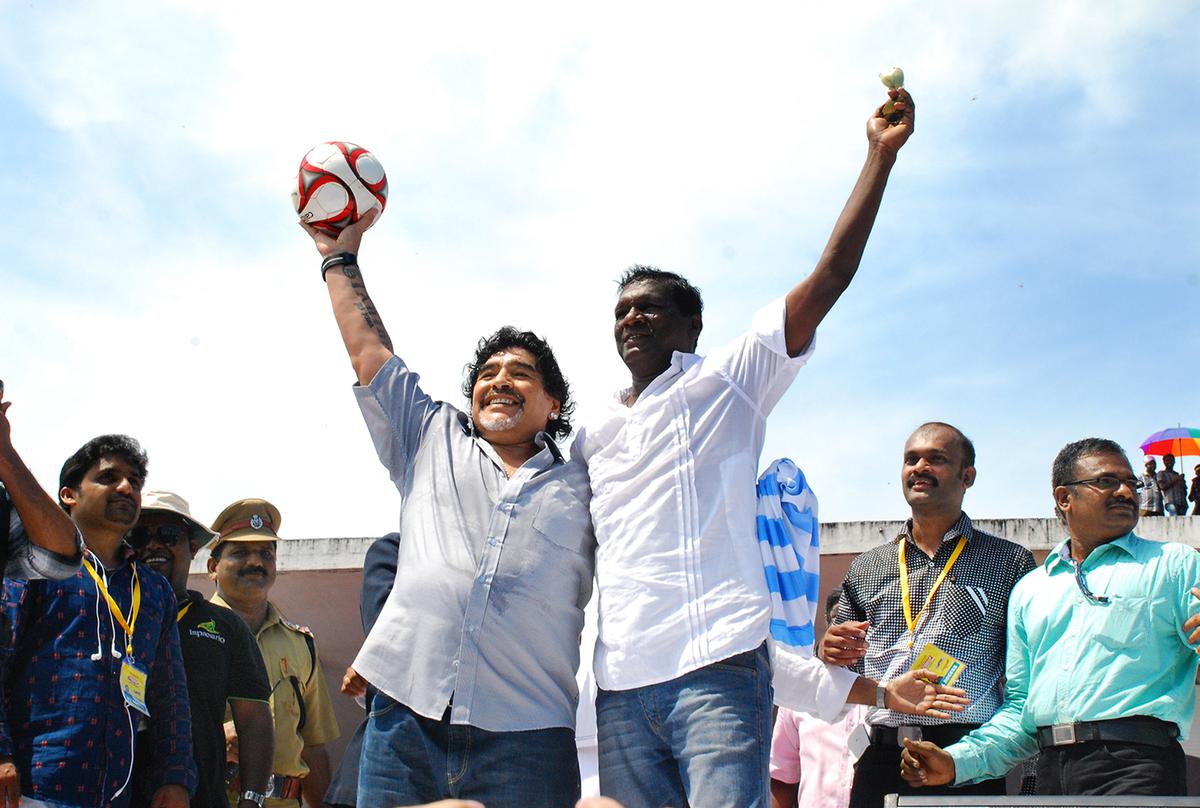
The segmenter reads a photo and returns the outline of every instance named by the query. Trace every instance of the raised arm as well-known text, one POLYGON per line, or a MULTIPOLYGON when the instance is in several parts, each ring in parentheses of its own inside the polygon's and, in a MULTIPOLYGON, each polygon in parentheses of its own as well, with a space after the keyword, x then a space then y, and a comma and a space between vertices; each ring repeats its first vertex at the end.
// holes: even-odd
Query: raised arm
POLYGON ((898 152, 914 130, 914 104, 906 90, 889 90, 889 96, 896 101, 896 109, 903 114, 897 123, 889 123, 878 107, 867 123, 868 153, 865 164, 820 259, 811 273, 787 294, 785 334, 789 355, 796 356, 808 345, 817 327, 851 282, 857 270, 879 208, 885 186, 898 152))
POLYGON ((377 372, 394 353, 391 341, 378 312, 368 293, 357 263, 357 255, 363 234, 375 221, 379 211, 371 210, 357 222, 347 227, 335 237, 302 222, 301 226, 312 237, 324 262, 333 256, 349 254, 350 259, 333 265, 324 273, 336 321, 360 384, 368 385, 377 372))
MULTIPOLYGON (((0 478, 24 527, 25 533, 31 543, 67 558, 81 557, 76 527, 67 514, 41 487, 12 445, 10 424, 6 413, 12 402, 0 401, 0 478)), ((0 385, 0 400, 4 394, 0 385)))

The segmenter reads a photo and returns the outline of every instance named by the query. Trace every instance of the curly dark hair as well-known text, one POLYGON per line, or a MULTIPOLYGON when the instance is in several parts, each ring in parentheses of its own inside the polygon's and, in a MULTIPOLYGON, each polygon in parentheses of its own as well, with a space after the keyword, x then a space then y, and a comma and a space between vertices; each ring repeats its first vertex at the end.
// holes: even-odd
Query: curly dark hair
MULTIPOLYGON (((1091 437, 1069 443, 1057 454, 1052 465, 1052 490, 1075 479, 1077 463, 1082 457, 1097 454, 1116 454, 1128 458, 1123 448, 1113 440, 1091 437)), ((1064 516, 1055 503, 1055 513, 1061 520, 1064 516)))
MULTIPOLYGON (((117 458, 124 461, 134 468, 144 481, 147 472, 148 458, 146 453, 134 438, 122 434, 110 434, 99 436, 88 441, 66 460, 60 471, 59 480, 59 489, 66 488, 77 489, 86 473, 99 461, 104 458, 117 458)), ((69 508, 60 499, 60 505, 69 512, 69 508)))
POLYGON ((642 281, 650 281, 661 285, 669 291, 673 301, 683 316, 701 315, 703 311, 703 303, 700 290, 683 277, 678 274, 647 265, 636 264, 629 267, 618 280, 619 293, 631 284, 642 281))
POLYGON ((532 332, 519 330, 511 326, 504 326, 491 335, 483 338, 479 341, 473 361, 464 368, 463 394, 470 400, 481 369, 488 359, 497 353, 512 348, 522 348, 533 356, 547 394, 560 402, 559 418, 549 420, 545 431, 556 439, 568 435, 571 430, 571 419, 575 406, 571 399, 569 385, 561 370, 549 344, 532 332))

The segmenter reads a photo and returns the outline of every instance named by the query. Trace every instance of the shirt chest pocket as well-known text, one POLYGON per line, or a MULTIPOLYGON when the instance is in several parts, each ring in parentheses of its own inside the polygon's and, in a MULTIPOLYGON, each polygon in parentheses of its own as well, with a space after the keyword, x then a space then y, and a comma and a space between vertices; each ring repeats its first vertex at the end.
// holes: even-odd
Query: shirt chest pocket
POLYGON ((971 636, 979 632, 988 611, 988 596, 981 587, 975 587, 948 580, 943 585, 945 589, 943 609, 943 620, 948 633, 961 637, 971 636))
POLYGON ((281 678, 275 683, 271 700, 273 712, 277 726, 293 728, 298 732, 303 728, 306 718, 300 680, 295 675, 288 675, 281 678))
POLYGON ((580 554, 589 555, 593 552, 594 544, 587 507, 580 499, 564 488, 554 487, 541 492, 536 513, 532 521, 532 527, 536 534, 561 548, 580 554))
POLYGON ((1116 651, 1135 652, 1138 644, 1145 638, 1151 618, 1147 598, 1140 596, 1122 596, 1112 595, 1107 604, 1097 604, 1087 603, 1086 607, 1102 609, 1102 613, 1096 615, 1095 634, 1097 641, 1108 649, 1116 651))

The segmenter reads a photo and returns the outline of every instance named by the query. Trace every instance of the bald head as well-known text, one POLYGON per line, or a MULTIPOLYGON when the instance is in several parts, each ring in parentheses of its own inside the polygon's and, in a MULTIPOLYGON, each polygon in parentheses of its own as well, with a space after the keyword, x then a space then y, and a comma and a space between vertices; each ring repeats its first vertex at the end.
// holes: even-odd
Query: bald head
POLYGON ((912 434, 909 440, 922 434, 926 434, 944 432, 952 435, 959 448, 962 468, 975 466, 975 449, 971 440, 960 430, 955 426, 942 422, 926 422, 918 427, 912 434))

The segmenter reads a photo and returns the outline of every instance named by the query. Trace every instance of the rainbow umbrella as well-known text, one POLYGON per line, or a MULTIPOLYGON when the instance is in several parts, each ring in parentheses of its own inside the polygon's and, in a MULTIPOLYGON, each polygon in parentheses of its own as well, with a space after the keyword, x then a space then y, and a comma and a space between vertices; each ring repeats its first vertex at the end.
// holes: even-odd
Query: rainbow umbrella
POLYGON ((1146 455, 1161 455, 1171 454, 1178 458, 1186 456, 1200 456, 1200 429, 1178 427, 1162 430, 1151 435, 1139 446, 1146 455))

